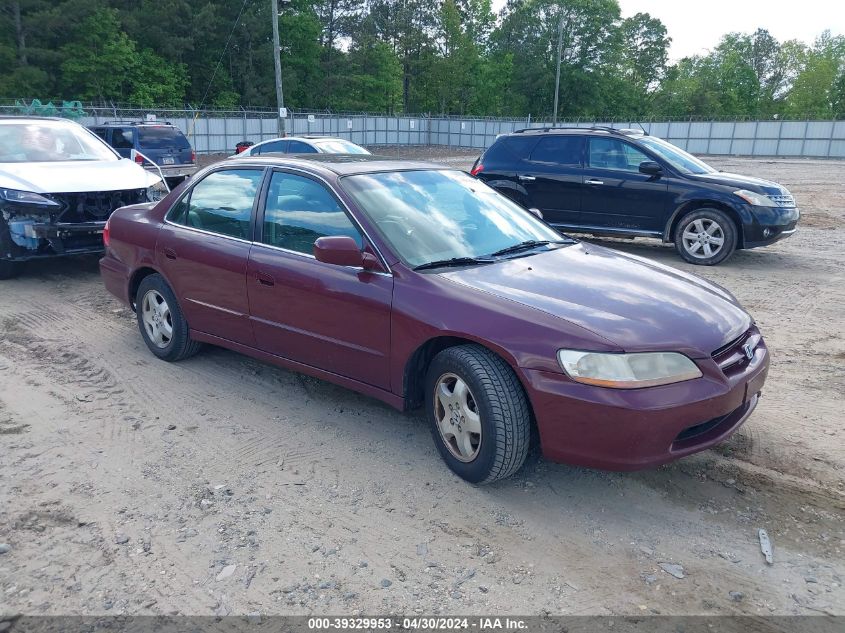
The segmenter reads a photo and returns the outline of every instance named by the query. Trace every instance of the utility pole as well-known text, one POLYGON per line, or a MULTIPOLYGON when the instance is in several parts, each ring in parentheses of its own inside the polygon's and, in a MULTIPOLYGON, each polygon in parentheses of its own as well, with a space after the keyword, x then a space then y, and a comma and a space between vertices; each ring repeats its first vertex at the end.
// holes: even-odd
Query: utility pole
POLYGON ((564 25, 563 13, 561 13, 558 32, 557 55, 556 77, 555 86, 554 101, 553 126, 557 124, 559 97, 560 71, 561 67, 562 45, 563 23, 564 25))
POLYGON ((275 85, 277 101, 278 130, 279 136, 285 136, 285 119, 281 116, 284 103, 281 69, 280 53, 279 18, 278 0, 271 0, 272 29, 273 35, 274 66, 275 74, 275 85))

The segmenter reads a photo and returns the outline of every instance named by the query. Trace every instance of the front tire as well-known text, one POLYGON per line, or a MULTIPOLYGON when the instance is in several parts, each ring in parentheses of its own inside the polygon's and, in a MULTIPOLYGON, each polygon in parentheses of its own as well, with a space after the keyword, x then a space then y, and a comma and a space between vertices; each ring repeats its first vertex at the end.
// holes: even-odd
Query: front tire
POLYGON ((23 266, 21 262, 1 258, 13 251, 13 246, 9 229, 4 219, 0 216, 0 280, 10 279, 19 275, 23 266))
POLYGON ((443 459, 452 471, 471 483, 484 484, 508 477, 518 471, 525 461, 530 443, 531 415, 527 397, 517 377, 507 363, 491 351, 479 345, 471 344, 449 348, 439 353, 432 361, 426 375, 426 407, 435 443, 443 459))
POLYGON ((675 229, 674 241, 676 249, 683 259, 695 265, 715 265, 724 261, 734 253, 738 242, 736 225, 730 217, 719 209, 703 208, 692 212, 682 217, 675 229))
POLYGON ((201 344, 190 338, 188 326, 174 293, 161 275, 153 273, 142 280, 136 294, 136 315, 141 334, 149 350, 160 359, 172 362, 179 361, 194 355, 200 350, 201 344))

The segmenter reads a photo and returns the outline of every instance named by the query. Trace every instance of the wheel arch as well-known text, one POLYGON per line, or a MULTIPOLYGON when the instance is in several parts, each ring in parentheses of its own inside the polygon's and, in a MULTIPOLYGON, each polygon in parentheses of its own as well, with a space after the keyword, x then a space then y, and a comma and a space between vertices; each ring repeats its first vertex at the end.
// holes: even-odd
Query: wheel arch
POLYGON ((138 289, 143 280, 153 274, 161 274, 159 271, 149 266, 143 266, 134 271, 130 278, 127 290, 129 304, 134 311, 137 307, 135 303, 135 300, 138 289))
POLYGON ((431 362, 437 354, 448 348, 463 345, 476 345, 484 348, 502 359, 512 369, 524 391, 533 417, 533 408, 525 385, 514 358, 496 346, 491 345, 483 341, 455 334, 434 336, 421 344, 410 354, 405 364, 403 375, 403 397, 405 411, 421 407, 425 400, 424 386, 426 373, 431 362))
POLYGON ((675 231, 681 219, 688 214, 700 209, 711 208, 723 211, 733 221, 737 237, 737 243, 736 248, 740 249, 744 247, 744 233, 742 220, 736 210, 728 204, 710 199, 698 199, 685 202, 677 208, 668 221, 664 230, 663 242, 673 242, 675 231))

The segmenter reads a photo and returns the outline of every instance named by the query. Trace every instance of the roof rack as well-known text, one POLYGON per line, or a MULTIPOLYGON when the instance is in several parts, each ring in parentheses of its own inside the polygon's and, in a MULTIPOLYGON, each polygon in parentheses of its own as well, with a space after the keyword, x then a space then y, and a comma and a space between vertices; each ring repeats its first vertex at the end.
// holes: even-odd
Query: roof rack
POLYGON ((631 130, 624 130, 619 128, 615 128, 607 126, 591 126, 587 127, 581 126, 549 126, 545 127, 526 128, 515 130, 514 133, 537 132, 546 132, 556 130, 570 130, 605 131, 614 134, 626 136, 626 132, 631 130))
POLYGON ((96 125, 112 125, 116 124, 121 125, 172 125, 171 121, 159 121, 131 120, 112 120, 108 121, 104 121, 96 125))

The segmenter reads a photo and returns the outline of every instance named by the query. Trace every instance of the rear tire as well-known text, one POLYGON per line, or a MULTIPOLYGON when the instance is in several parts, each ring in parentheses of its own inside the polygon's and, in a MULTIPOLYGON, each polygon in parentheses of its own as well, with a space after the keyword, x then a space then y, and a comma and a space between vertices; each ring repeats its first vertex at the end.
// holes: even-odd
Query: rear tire
POLYGON ((531 415, 528 400, 521 384, 510 366, 496 354, 479 345, 471 344, 449 348, 439 353, 432 361, 426 375, 426 407, 435 443, 443 459, 453 472, 470 483, 484 484, 508 477, 518 471, 526 459, 531 438, 531 415))
POLYGON ((676 249, 682 258, 688 262, 697 265, 715 265, 724 261, 734 253, 738 242, 736 224, 726 213, 718 209, 710 208, 701 208, 682 217, 678 223, 675 230, 674 241, 676 249))
POLYGON ((202 344, 190 339, 188 326, 174 293, 161 275, 153 274, 144 278, 139 285, 135 300, 137 321, 143 338, 150 351, 159 358, 171 362, 180 361, 196 354, 201 348, 202 344))
POLYGON ((19 275, 23 266, 21 262, 5 260, 0 260, 0 280, 6 280, 11 279, 19 275))

